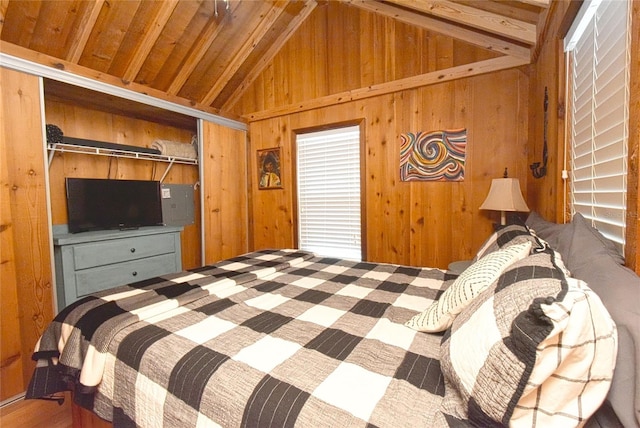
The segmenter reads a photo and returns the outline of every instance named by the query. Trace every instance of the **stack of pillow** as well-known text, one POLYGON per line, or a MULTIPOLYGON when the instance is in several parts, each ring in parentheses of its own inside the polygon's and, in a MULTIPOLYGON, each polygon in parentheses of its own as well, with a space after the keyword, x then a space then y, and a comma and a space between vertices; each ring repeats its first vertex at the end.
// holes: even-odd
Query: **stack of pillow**
POLYGON ((513 225, 500 228, 481 247, 473 262, 431 306, 405 324, 417 330, 431 332, 444 332, 441 349, 441 364, 446 386, 445 396, 438 416, 438 425, 457 426, 469 423, 476 426, 510 425, 515 426, 581 426, 602 404, 611 385, 618 343, 616 326, 601 299, 580 277, 568 275, 572 265, 565 266, 563 251, 577 251, 584 243, 563 230, 568 236, 558 237, 549 235, 554 243, 553 247, 543 238, 554 224, 531 226, 513 225))
POLYGON ((576 213, 570 224, 558 224, 546 221, 533 211, 527 219, 526 225, 558 251, 573 277, 583 280, 599 296, 611 315, 617 326, 619 345, 617 361, 612 384, 607 398, 621 422, 627 428, 640 427, 640 373, 638 369, 640 362, 640 278, 631 270, 623 266, 624 258, 613 243, 591 226, 581 214, 576 213))

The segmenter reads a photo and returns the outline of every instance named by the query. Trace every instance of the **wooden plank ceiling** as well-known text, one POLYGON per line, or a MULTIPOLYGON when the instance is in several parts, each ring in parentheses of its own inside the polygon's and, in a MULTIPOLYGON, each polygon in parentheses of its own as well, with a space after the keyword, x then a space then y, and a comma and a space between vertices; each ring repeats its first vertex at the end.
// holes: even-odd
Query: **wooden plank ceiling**
MULTIPOLYGON (((137 0, 3 0, 0 4, 0 51, 55 66, 137 90, 181 100, 186 104, 221 114, 236 101, 315 8, 328 0, 165 0, 159 1, 137 0)), ((530 62, 544 26, 550 0, 411 0, 342 0, 342 7, 354 7, 447 35, 486 49, 498 52, 511 61, 496 62, 496 67, 515 66, 530 62)), ((401 86, 398 82, 388 82, 390 88, 401 86)))

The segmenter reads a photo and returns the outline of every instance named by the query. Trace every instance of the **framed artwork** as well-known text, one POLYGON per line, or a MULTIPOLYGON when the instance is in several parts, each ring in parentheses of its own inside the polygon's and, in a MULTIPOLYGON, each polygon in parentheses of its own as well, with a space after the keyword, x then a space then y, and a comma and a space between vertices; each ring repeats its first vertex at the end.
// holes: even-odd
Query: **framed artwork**
POLYGON ((261 190, 282 188, 281 169, 281 151, 280 146, 276 148, 257 150, 258 170, 258 179, 259 177, 258 188, 261 190))
POLYGON ((400 175, 401 181, 464 181, 467 135, 466 129, 458 129, 456 130, 446 130, 401 134, 400 167, 400 175))

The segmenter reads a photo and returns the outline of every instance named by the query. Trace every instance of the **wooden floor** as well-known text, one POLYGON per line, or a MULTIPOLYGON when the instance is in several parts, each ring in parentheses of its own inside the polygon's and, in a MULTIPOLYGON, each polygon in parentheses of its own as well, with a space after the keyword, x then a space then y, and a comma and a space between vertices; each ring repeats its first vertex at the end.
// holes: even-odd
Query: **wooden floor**
POLYGON ((64 404, 60 405, 53 401, 37 400, 26 400, 22 399, 4 407, 0 408, 0 427, 5 428, 40 428, 44 427, 51 428, 71 428, 73 424, 72 421, 72 410, 70 397, 68 394, 64 404))

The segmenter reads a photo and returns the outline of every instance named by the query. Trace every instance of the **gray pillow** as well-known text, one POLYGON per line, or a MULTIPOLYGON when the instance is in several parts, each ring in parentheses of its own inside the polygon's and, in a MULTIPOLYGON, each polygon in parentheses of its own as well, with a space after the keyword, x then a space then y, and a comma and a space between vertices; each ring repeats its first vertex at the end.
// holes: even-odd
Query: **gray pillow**
POLYGON ((577 265, 597 255, 607 255, 619 264, 624 265, 625 261, 613 242, 605 237, 596 229, 589 224, 582 214, 575 213, 571 223, 572 227, 568 231, 565 229, 559 240, 557 249, 561 254, 565 263, 570 271, 572 270, 571 264, 577 265), (569 243, 573 243, 573 249, 569 255, 568 248, 569 243))
POLYGON ((532 211, 525 222, 526 226, 533 230, 535 234, 547 242, 553 249, 557 248, 560 235, 560 233, 570 225, 564 224, 560 224, 548 221, 543 218, 536 212, 532 211))
POLYGON ((640 278, 631 270, 619 264, 617 259, 613 258, 605 243, 594 234, 593 229, 580 215, 576 215, 570 226, 562 231, 558 248, 572 276, 585 281, 599 296, 621 331, 619 338, 619 347, 621 351, 617 360, 617 366, 608 398, 617 415, 626 427, 640 426, 640 379, 636 369, 636 362, 640 361, 640 298, 640 278), (636 386, 634 395, 621 394, 616 392, 625 390, 630 384, 636 386), (623 352, 630 348, 633 352, 623 352))

